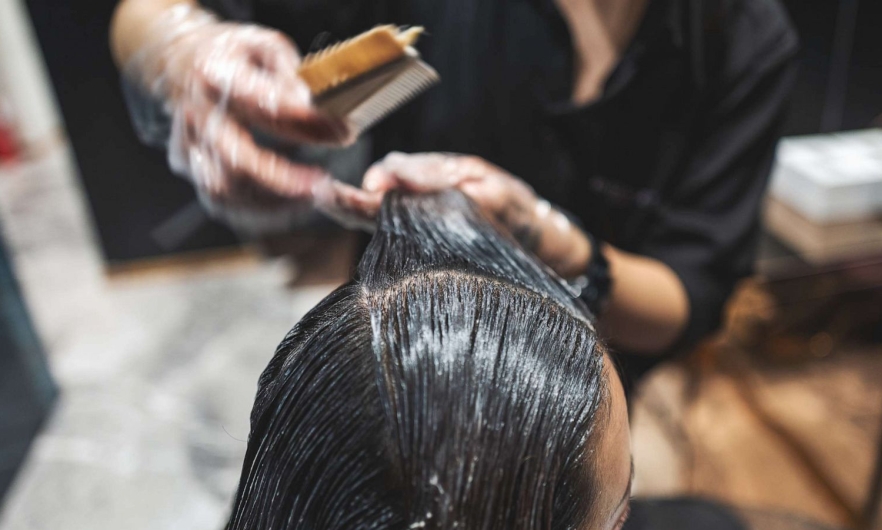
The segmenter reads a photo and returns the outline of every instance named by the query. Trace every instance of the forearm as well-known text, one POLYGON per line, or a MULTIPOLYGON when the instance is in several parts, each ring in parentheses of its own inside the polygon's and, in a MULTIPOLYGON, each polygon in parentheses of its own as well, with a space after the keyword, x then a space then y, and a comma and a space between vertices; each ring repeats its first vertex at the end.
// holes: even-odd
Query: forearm
MULTIPOLYGON (((614 345, 630 351, 651 354, 663 352, 677 340, 685 328, 690 316, 689 300, 685 289, 677 274, 661 261, 629 253, 605 244, 604 253, 609 263, 612 286, 608 305, 601 319, 601 326, 614 345)), ((564 278, 573 278, 583 273, 588 267, 593 251, 591 244, 584 232, 559 211, 550 207, 546 201, 540 201, 534 209, 537 213, 528 219, 531 230, 521 229, 513 223, 513 230, 527 247, 564 278)))
POLYGON ((665 264, 658 260, 626 252, 606 244, 604 253, 609 262, 612 285, 609 302, 600 322, 602 330, 615 346, 635 353, 656 354, 663 352, 673 345, 686 327, 690 316, 690 303, 685 287, 675 272, 665 264))
POLYGON ((135 53, 144 47, 148 42, 153 24, 163 12, 177 4, 197 5, 196 0, 121 0, 117 6, 111 22, 110 35, 110 44, 113 57, 118 67, 124 68, 135 53))

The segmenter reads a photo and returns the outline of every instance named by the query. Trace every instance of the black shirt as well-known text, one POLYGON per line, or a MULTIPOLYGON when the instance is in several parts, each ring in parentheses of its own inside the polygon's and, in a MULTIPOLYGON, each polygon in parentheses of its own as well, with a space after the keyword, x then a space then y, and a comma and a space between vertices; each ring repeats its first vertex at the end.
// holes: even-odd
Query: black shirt
POLYGON ((376 127, 372 133, 377 158, 390 150, 462 152, 479 155, 527 181, 543 196, 572 213, 597 237, 625 250, 660 259, 676 272, 685 286, 691 303, 691 318, 679 345, 690 343, 718 326, 722 306, 738 279, 750 274, 758 233, 758 212, 793 77, 797 37, 777 0, 652 0, 634 39, 606 83, 602 98, 581 108, 569 103, 573 58, 568 28, 550 0, 205 0, 204 4, 232 18, 253 20, 289 33, 304 53, 382 23, 425 26, 428 35, 418 44, 424 58, 440 72, 443 82, 376 127))

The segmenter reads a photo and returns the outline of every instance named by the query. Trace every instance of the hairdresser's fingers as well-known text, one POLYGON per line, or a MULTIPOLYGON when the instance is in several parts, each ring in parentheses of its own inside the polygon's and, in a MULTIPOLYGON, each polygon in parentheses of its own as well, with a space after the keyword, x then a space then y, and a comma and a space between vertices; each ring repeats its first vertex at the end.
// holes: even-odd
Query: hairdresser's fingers
POLYGON ((312 105, 308 87, 299 78, 288 76, 279 76, 275 73, 263 70, 252 64, 246 63, 202 70, 207 95, 220 109, 227 108, 231 114, 251 126, 272 134, 280 139, 298 143, 320 143, 343 144, 349 140, 350 132, 344 121, 321 113, 312 105))
POLYGON ((483 177, 479 170, 474 160, 470 157, 440 153, 420 153, 409 155, 398 153, 392 153, 386 159, 386 166, 393 171, 400 181, 399 185, 414 191, 426 191, 441 190, 457 186, 464 180, 483 177))
POLYGON ((440 153, 428 153, 406 154, 392 152, 368 170, 363 183, 364 189, 376 192, 384 192, 394 189, 402 189, 414 192, 428 192, 454 188, 460 190, 469 197, 489 216, 504 226, 522 227, 531 223, 539 199, 528 185, 497 166, 479 157, 440 153))
POLYGON ((378 162, 368 169, 363 178, 362 187, 365 191, 382 193, 397 187, 398 180, 393 172, 389 171, 378 162))
POLYGON ((423 153, 407 155, 400 153, 390 153, 387 157, 370 168, 365 176, 363 187, 368 190, 377 191, 386 191, 396 188, 417 192, 433 191, 451 188, 460 189, 479 203, 499 209, 507 202, 514 191, 518 191, 522 188, 529 189, 526 185, 500 168, 478 157, 437 153, 423 153))
POLYGON ((382 202, 383 194, 376 192, 369 192, 346 184, 335 180, 330 180, 335 191, 336 203, 339 207, 367 219, 374 219, 378 213, 382 202))
POLYGON ((509 188, 505 183, 495 179, 483 179, 479 180, 465 180, 456 187, 476 203, 486 213, 502 220, 503 215, 505 211, 509 206, 509 188))
POLYGON ((349 140, 349 131, 344 121, 322 114, 313 106, 309 89, 297 74, 301 59, 293 43, 281 33, 260 28, 246 26, 218 35, 213 42, 213 46, 197 57, 193 73, 194 87, 200 87, 206 98, 214 102, 221 110, 227 110, 251 127, 259 128, 291 142, 343 143, 349 140))
POLYGON ((312 106, 308 89, 299 79, 279 84, 273 77, 261 72, 253 72, 234 81, 230 99, 230 112, 244 122, 279 139, 294 143, 311 143, 341 145, 349 143, 352 139, 351 131, 345 121, 322 113, 312 106), (305 91, 307 96, 301 95, 305 91))
POLYGON ((442 190, 454 187, 468 176, 459 160, 458 156, 435 153, 428 153, 408 154, 393 152, 372 166, 366 174, 363 183, 363 188, 372 191, 386 191, 398 188, 414 192, 426 192, 442 190))
POLYGON ((506 171, 480 157, 439 153, 424 153, 408 155, 393 153, 384 159, 366 179, 368 188, 386 190, 394 188, 400 188, 418 192, 452 188, 460 190, 476 203, 486 215, 503 227, 519 233, 530 230, 536 222, 536 208, 540 201, 531 187, 506 171))
POLYGON ((328 179, 318 183, 314 188, 313 193, 316 207, 321 211, 334 219, 341 224, 350 228, 357 228, 371 230, 374 226, 382 201, 383 192, 369 192, 332 179, 328 179))
POLYGON ((371 167, 366 174, 363 181, 363 189, 377 193, 384 193, 394 189, 401 189, 418 193, 437 191, 448 189, 459 189, 476 202, 485 213, 494 219, 499 218, 505 203, 506 190, 501 178, 490 178, 491 167, 480 158, 437 153, 406 154, 393 152, 371 167))
POLYGON ((187 156, 185 165, 179 168, 192 177, 194 182, 215 198, 231 198, 243 190, 254 189, 289 200, 310 200, 314 183, 328 176, 322 168, 294 163, 270 150, 257 146, 248 130, 234 120, 215 110, 192 108, 184 111, 186 128, 184 140, 187 156))
POLYGON ((216 133, 214 146, 223 165, 232 178, 246 181, 282 197, 293 199, 309 199, 315 182, 328 177, 327 172, 321 167, 294 163, 273 151, 258 146, 249 132, 236 121, 227 119, 223 121, 216 133))

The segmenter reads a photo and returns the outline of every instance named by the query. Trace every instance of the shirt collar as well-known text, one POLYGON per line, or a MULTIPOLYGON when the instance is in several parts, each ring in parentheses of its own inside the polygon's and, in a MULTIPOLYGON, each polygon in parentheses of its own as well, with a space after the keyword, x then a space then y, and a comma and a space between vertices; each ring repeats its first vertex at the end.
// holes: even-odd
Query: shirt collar
MULTIPOLYGON (((638 69, 641 62, 648 54, 670 52, 671 48, 682 51, 687 41, 685 19, 690 14, 690 7, 692 0, 649 0, 644 16, 632 40, 608 78, 604 90, 604 95, 597 101, 586 106, 575 106, 569 100, 568 90, 570 85, 569 76, 563 76, 563 83, 556 83, 551 89, 547 84, 547 78, 535 89, 540 99, 552 114, 569 114, 575 110, 587 110, 608 99, 627 86, 638 69), (565 87, 564 92, 559 91, 565 87)), ((571 52, 568 28, 554 0, 530 0, 554 28, 553 32, 561 47, 571 52)), ((547 65, 552 74, 551 78, 557 79, 561 71, 569 72, 570 57, 562 65, 555 63, 547 65)))
MULTIPOLYGON (((632 44, 643 43, 647 45, 654 42, 657 38, 668 36, 677 47, 682 47, 686 39, 685 33, 684 18, 688 16, 690 0, 649 0, 644 18, 639 27, 632 44)), ((541 12, 556 24, 565 24, 554 0, 529 0, 541 12)))

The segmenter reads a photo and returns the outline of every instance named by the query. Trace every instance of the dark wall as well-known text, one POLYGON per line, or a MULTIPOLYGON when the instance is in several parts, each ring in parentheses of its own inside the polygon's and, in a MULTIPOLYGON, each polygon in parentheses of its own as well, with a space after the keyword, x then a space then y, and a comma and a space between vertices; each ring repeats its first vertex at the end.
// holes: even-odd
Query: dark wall
POLYGON ((189 183, 170 174, 163 153, 144 146, 135 137, 122 97, 118 73, 111 59, 108 42, 108 28, 116 0, 26 0, 44 55, 97 227, 105 257, 110 263, 181 251, 236 244, 236 240, 228 230, 217 224, 202 221, 188 239, 179 242, 155 237, 157 228, 194 201, 194 193, 189 183))
POLYGON ((862 0, 858 10, 853 52, 849 60, 845 111, 841 128, 848 129, 866 127, 871 119, 876 126, 882 126, 882 63, 882 0, 862 0))
POLYGON ((869 126, 882 115, 882 3, 878 0, 783 0, 800 34, 802 45, 799 76, 792 100, 792 108, 785 134, 805 134, 864 128, 869 126))

